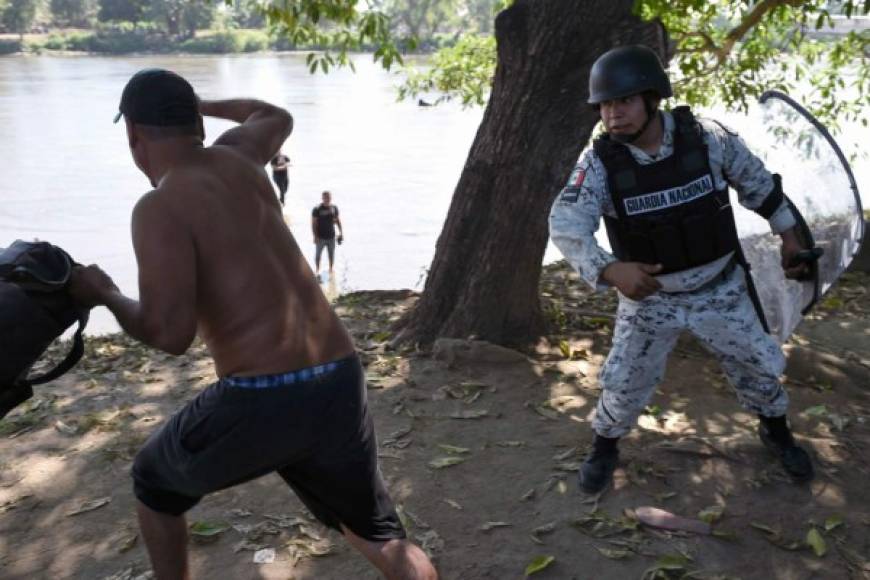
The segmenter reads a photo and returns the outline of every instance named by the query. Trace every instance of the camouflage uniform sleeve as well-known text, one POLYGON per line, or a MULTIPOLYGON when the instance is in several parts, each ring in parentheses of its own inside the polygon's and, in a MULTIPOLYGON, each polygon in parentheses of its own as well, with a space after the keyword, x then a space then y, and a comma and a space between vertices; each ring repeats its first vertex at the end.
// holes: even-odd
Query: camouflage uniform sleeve
POLYGON ((610 288, 607 284, 600 282, 601 273, 605 267, 616 260, 614 256, 604 250, 594 238, 594 233, 598 230, 603 213, 613 214, 607 189, 604 168, 590 149, 580 160, 572 172, 566 185, 557 197, 551 209, 549 220, 550 236, 556 246, 578 274, 598 292, 610 288))
MULTIPOLYGON (((737 193, 739 202, 749 210, 755 210, 761 206, 774 187, 773 177, 758 157, 752 153, 742 138, 734 131, 715 121, 706 121, 702 123, 706 131, 711 151, 711 159, 721 156, 722 172, 724 177, 737 193), (719 155, 713 155, 713 148, 718 149, 719 155)), ((784 200, 768 220, 773 233, 778 234, 793 227, 797 223, 784 200)))

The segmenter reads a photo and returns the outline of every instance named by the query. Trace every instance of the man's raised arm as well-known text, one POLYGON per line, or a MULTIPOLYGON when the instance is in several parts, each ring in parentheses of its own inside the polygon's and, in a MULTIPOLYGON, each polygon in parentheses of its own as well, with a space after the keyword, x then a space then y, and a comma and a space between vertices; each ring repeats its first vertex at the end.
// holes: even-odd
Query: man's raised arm
POLYGON ((250 99, 233 99, 231 100, 200 100, 200 111, 202 115, 225 119, 241 124, 225 132, 215 141, 215 145, 221 145, 234 148, 261 164, 266 164, 273 158, 293 130, 293 118, 286 110, 262 101, 250 99))

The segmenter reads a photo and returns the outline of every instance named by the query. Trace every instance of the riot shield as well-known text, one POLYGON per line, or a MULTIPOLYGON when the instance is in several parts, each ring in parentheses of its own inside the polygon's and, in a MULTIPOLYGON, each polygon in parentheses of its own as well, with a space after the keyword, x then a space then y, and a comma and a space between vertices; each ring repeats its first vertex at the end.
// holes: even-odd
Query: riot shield
POLYGON ((741 133, 751 150, 763 160, 770 171, 781 174, 783 190, 800 213, 816 244, 823 252, 814 266, 811 279, 798 282, 786 279, 781 266, 779 238, 771 233, 767 222, 734 201, 735 217, 744 253, 751 267, 751 272, 770 332, 782 343, 786 340, 803 317, 846 269, 860 248, 864 233, 864 221, 858 188, 847 159, 826 128, 789 96, 777 91, 768 91, 762 95, 759 106, 753 107, 749 114, 754 130, 741 133))

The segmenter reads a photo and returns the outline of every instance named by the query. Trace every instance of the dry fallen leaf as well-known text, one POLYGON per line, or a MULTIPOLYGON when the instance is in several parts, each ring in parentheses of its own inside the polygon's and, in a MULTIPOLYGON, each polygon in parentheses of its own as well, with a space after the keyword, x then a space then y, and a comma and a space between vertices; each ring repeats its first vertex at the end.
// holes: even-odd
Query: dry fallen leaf
POLYGON ((485 531, 489 531, 496 528, 505 527, 509 527, 513 525, 507 522, 497 521, 491 521, 483 524, 480 528, 480 530, 485 531))
POLYGON ((451 499, 447 498, 448 499, 444 499, 445 503, 446 503, 455 509, 460 510, 464 509, 463 508, 459 503, 451 499))
POLYGON ((462 411, 450 414, 450 418, 455 419, 478 419, 489 415, 487 410, 468 410, 466 411, 462 411))
POLYGON ((265 564, 274 563, 276 556, 276 552, 274 548, 265 548, 255 552, 253 555, 253 562, 257 564, 265 564))
POLYGON ((451 445, 447 444, 438 444, 437 446, 441 449, 449 454, 455 455, 459 455, 463 454, 470 453, 470 449, 451 445))
POLYGON ((572 456, 576 453, 577 449, 575 446, 565 451, 557 454, 552 458, 556 461, 561 462, 566 460, 572 456))
POLYGON ((428 463, 429 467, 436 469, 440 469, 449 467, 465 462, 468 457, 454 456, 448 457, 442 457, 434 459, 428 463))
POLYGON ((619 560, 630 558, 634 554, 630 550, 624 549, 612 549, 599 547, 595 547, 601 554, 610 559, 619 560))
POLYGON ((95 510, 104 506, 111 502, 111 497, 107 496, 107 497, 100 498, 83 503, 79 507, 67 512, 65 515, 68 517, 95 510))
POLYGON ((132 531, 121 535, 118 539, 117 546, 117 553, 124 553, 128 551, 134 547, 137 543, 138 537, 137 533, 132 531))
POLYGON ((56 430, 66 435, 70 436, 75 435, 78 431, 78 427, 74 425, 69 425, 60 420, 57 420, 54 425, 56 430))
POLYGON ((638 520, 642 523, 649 526, 664 529, 689 532, 707 535, 711 534, 712 528, 708 523, 698 520, 682 517, 671 513, 661 509, 647 506, 635 508, 634 512, 638 520))

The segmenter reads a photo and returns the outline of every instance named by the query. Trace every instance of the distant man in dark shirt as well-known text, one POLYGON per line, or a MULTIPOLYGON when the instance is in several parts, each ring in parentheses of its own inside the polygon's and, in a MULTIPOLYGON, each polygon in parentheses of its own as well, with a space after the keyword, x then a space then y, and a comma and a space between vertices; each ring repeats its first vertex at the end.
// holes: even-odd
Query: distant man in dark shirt
POLYGON ((312 225, 314 241, 316 247, 315 260, 315 269, 318 275, 320 271, 320 262, 323 249, 327 247, 330 275, 333 271, 336 240, 335 225, 339 231, 337 241, 340 245, 343 240, 343 231, 337 206, 331 204, 331 195, 330 191, 323 191, 322 196, 322 203, 315 207, 312 213, 312 225))
POLYGON ((289 185, 288 174, 288 167, 291 165, 289 157, 285 155, 280 150, 271 160, 272 175, 273 179, 279 190, 280 202, 282 206, 285 204, 285 196, 289 185))

